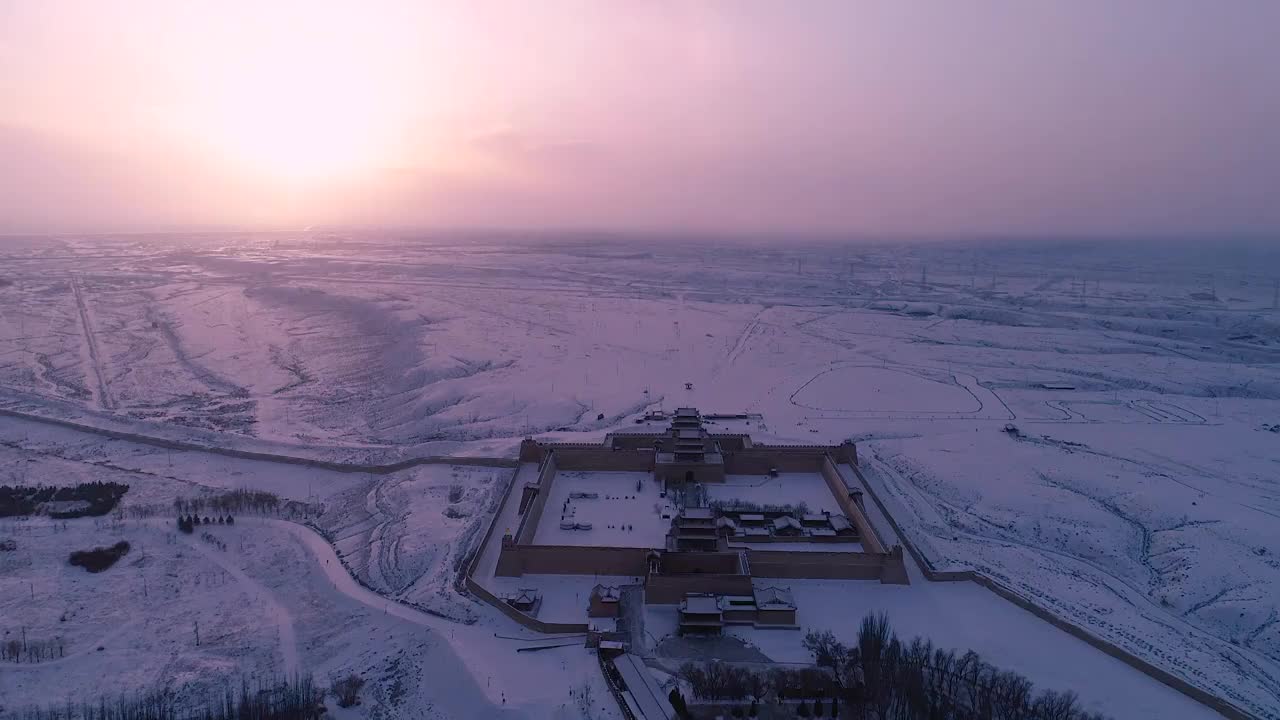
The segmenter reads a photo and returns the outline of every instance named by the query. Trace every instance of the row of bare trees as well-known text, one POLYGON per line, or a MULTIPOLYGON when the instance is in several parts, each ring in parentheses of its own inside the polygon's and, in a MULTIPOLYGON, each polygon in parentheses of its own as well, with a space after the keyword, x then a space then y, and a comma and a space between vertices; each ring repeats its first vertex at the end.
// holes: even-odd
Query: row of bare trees
POLYGON ((65 647, 63 639, 59 637, 51 640, 25 640, 25 631, 22 638, 10 638, 0 643, 0 661, 19 663, 36 663, 60 658, 65 655, 65 647))
POLYGON ((685 663, 678 673, 692 691, 694 697, 706 703, 751 703, 751 712, 767 698, 777 702, 800 700, 796 712, 809 712, 808 700, 827 699, 838 702, 814 705, 859 720, 1100 720, 1104 717, 1084 710, 1072 692, 1035 691, 1031 682, 1017 673, 996 669, 972 651, 961 654, 936 646, 921 637, 902 642, 894 633, 885 614, 865 616, 855 645, 845 645, 829 632, 808 632, 803 644, 814 656, 815 666, 798 668, 774 667, 762 670, 716 662, 704 664, 685 663))
POLYGON ((902 642, 893 631, 885 614, 865 616, 855 646, 840 643, 830 632, 809 632, 803 642, 818 666, 828 670, 851 717, 881 720, 1102 720, 1103 716, 1084 711, 1073 692, 1034 691, 1031 681, 1017 673, 996 669, 972 651, 962 654, 936 646, 922 638, 902 642))
POLYGON ((791 668, 777 667, 761 670, 714 661, 706 664, 685 663, 679 670, 679 675, 690 687, 695 697, 701 700, 720 703, 750 700, 759 703, 768 696, 778 699, 820 698, 830 694, 835 685, 833 679, 827 670, 814 667, 791 668))
POLYGON ((287 680, 255 683, 243 679, 238 690, 228 687, 221 698, 202 707, 194 708, 180 699, 179 693, 166 689, 135 695, 103 697, 91 702, 70 702, 52 706, 15 709, 4 717, 16 720, 313 720, 323 713, 323 690, 317 687, 309 676, 298 676, 287 680))
POLYGON ((180 514, 202 515, 209 513, 216 515, 249 512, 264 514, 275 514, 281 506, 281 499, 276 494, 265 491, 243 488, 225 492, 207 497, 187 498, 176 498, 173 504, 175 510, 180 514))

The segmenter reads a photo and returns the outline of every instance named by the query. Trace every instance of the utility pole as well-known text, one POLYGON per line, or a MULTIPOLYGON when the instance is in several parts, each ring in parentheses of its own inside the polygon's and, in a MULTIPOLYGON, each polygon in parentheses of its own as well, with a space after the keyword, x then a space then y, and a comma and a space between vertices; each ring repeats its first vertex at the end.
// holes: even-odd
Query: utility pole
POLYGON ((193 621, 194 625, 195 641, 197 646, 201 645, 200 644, 199 632, 198 625, 198 621, 193 621))

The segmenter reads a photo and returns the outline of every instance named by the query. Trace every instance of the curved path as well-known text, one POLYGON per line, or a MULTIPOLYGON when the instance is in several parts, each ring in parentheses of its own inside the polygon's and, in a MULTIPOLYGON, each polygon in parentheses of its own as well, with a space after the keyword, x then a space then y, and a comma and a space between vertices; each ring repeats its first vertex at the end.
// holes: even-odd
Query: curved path
MULTIPOLYGON (((430 630, 437 639, 443 641, 478 685, 481 692, 496 706, 507 705, 506 713, 518 709, 517 700, 541 702, 528 694, 545 694, 552 685, 559 686, 564 677, 559 658, 549 658, 536 664, 523 653, 519 662, 520 672, 515 672, 508 659, 515 656, 514 650, 528 643, 503 638, 491 624, 467 625, 429 614, 376 593, 357 582, 343 565, 332 546, 325 538, 309 527, 283 520, 263 518, 248 521, 269 526, 289 534, 300 543, 314 559, 334 590, 372 609, 430 630)), ((495 613, 496 621, 518 629, 515 622, 495 613)))
MULTIPOLYGON (((272 591, 246 575, 236 564, 228 562, 227 553, 217 552, 206 544, 189 537, 183 537, 185 544, 222 569, 235 580, 248 595, 262 600, 266 606, 268 618, 276 625, 283 663, 283 676, 294 677, 300 670, 298 646, 293 617, 287 608, 277 600, 272 591)), ((150 520, 148 524, 169 526, 168 521, 150 520)))

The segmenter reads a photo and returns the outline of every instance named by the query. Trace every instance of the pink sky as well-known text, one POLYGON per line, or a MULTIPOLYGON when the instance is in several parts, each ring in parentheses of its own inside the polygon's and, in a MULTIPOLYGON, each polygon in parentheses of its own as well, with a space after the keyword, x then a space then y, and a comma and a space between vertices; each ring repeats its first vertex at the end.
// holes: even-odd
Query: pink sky
POLYGON ((377 2, 371 3, 0 0, 0 232, 148 229, 186 225, 397 225, 876 234, 1129 234, 1268 233, 1280 230, 1280 73, 1280 3, 1273 0, 976 0, 700 1, 377 2))

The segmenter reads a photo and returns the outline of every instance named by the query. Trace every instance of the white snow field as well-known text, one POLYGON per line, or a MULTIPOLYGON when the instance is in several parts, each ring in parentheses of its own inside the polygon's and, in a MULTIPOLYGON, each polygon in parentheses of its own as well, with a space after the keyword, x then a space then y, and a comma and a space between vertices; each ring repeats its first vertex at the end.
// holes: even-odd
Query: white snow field
MULTIPOLYGON (((359 713, 389 717, 583 717, 572 688, 593 682, 594 718, 618 716, 592 656, 577 646, 516 654, 533 636, 502 614, 452 589, 463 559, 475 548, 514 472, 509 463, 522 436, 593 442, 612 430, 658 428, 635 423, 646 411, 694 405, 704 412, 748 415, 709 426, 771 442, 810 444, 858 440, 862 471, 908 537, 936 569, 977 569, 1044 608, 1260 718, 1280 717, 1280 313, 1275 307, 1280 248, 1264 245, 1058 242, 813 245, 643 238, 397 235, 385 233, 276 233, 0 238, 0 412, 0 484, 128 482, 122 518, 0 520, 0 538, 17 546, 0 554, 0 636, 60 639, 66 657, 33 665, 0 663, 0 708, 163 686, 198 697, 242 676, 301 668, 322 678, 362 671, 370 681, 359 713), (293 522, 253 520, 211 529, 228 549, 171 528, 172 501, 242 488, 270 491, 295 502, 293 522), (270 456, 375 465, 439 456, 504 459, 508 462, 420 464, 374 474, 275 461, 270 456), (119 540, 135 546, 116 566, 96 576, 66 565, 66 553, 119 540)), ((816 584, 795 583, 802 625, 849 635, 865 608, 886 609, 898 633, 969 647, 1046 687, 1076 690, 1088 705, 1118 718, 1196 716, 1204 709, 1136 672, 1123 676, 1066 634, 1030 630, 1039 621, 977 586, 937 587, 876 588, 846 612, 816 584), (970 626, 936 609, 948 592, 975 611, 970 626)), ((593 528, 573 538, 650 545, 654 498, 617 500, 581 500, 593 528)), ((550 619, 569 618, 588 584, 571 580, 543 607, 550 619)), ((799 660, 790 635, 751 640, 778 660, 799 660)), ((633 478, 619 478, 606 494, 635 495, 633 478)), ((818 493, 783 498, 817 507, 818 493)))

